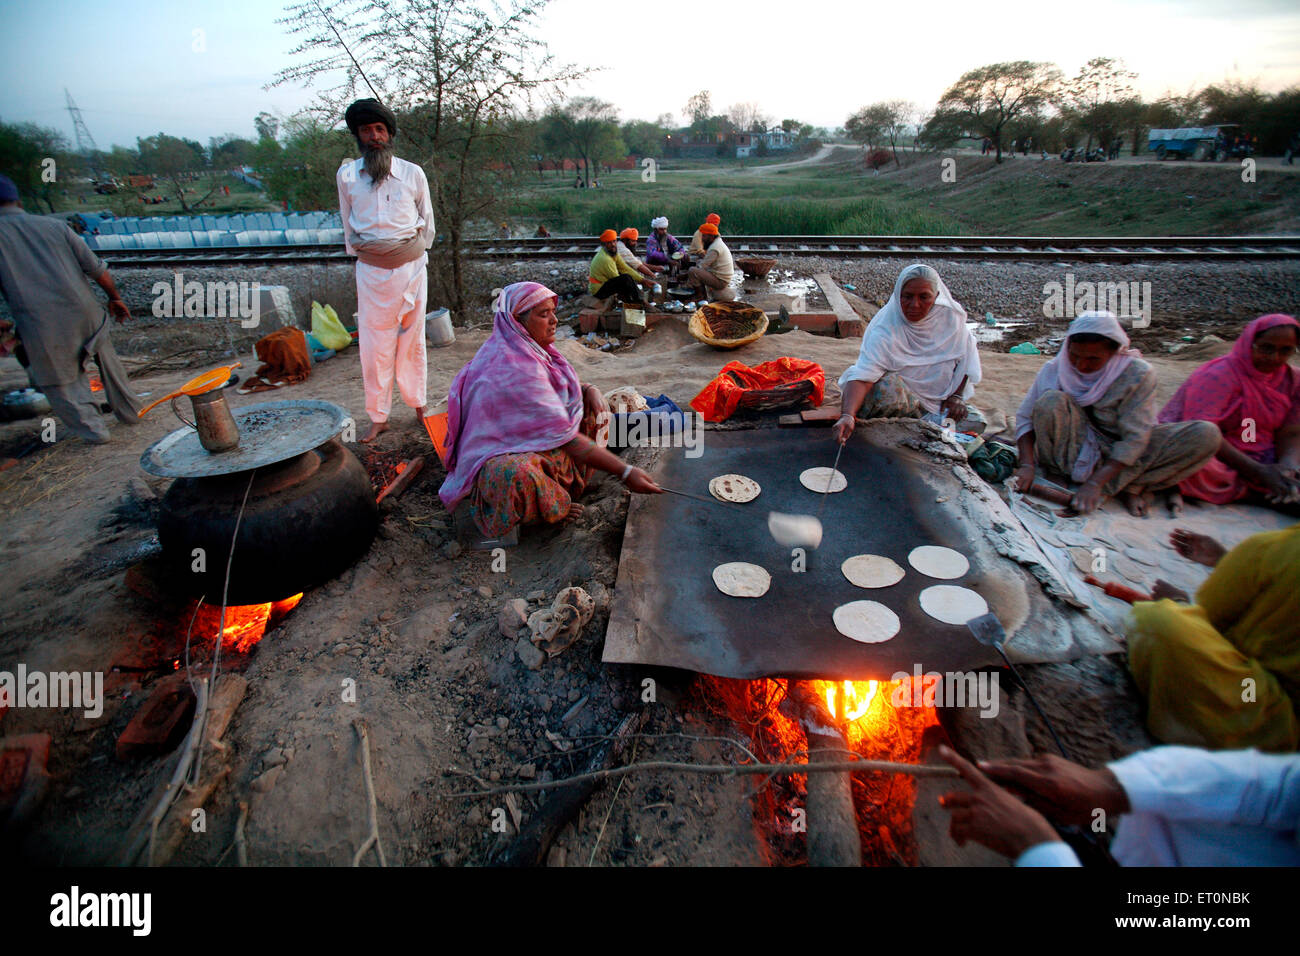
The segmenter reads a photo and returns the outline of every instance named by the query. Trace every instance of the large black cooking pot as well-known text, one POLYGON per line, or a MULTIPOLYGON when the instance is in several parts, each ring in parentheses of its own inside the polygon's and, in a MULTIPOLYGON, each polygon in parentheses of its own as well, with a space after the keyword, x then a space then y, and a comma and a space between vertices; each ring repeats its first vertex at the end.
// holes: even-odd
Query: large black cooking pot
POLYGON ((227 601, 232 606, 281 600, 336 577, 368 550, 379 524, 374 492, 362 463, 336 439, 283 462, 257 469, 249 489, 250 471, 213 477, 176 479, 162 499, 158 526, 163 555, 179 587, 192 596, 220 604, 231 543, 244 494, 248 492, 234 550, 227 601))

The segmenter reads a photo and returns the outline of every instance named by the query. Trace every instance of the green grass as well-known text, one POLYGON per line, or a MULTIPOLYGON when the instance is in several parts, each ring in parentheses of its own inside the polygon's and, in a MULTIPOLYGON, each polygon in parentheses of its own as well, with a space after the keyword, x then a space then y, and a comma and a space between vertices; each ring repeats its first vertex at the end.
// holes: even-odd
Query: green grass
POLYGON ((761 171, 711 170, 661 170, 655 183, 643 183, 638 172, 619 172, 602 178, 604 189, 574 190, 571 181, 564 184, 550 182, 532 187, 515 201, 509 212, 518 229, 532 222, 544 223, 554 232, 595 235, 607 228, 633 226, 648 233, 650 218, 666 214, 676 235, 690 235, 710 211, 722 216, 724 235, 785 234, 902 234, 935 235, 963 231, 952 217, 887 195, 863 196, 859 181, 831 167, 761 171))

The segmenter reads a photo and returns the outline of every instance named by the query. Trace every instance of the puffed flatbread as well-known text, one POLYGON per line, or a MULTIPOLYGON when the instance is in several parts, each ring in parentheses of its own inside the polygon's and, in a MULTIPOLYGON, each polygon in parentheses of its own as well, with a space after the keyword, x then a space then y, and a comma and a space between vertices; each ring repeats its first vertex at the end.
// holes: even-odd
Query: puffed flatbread
POLYGON ((804 470, 799 477, 801 484, 806 488, 817 493, 836 492, 844 490, 847 486, 847 479, 841 472, 832 468, 819 466, 804 470))
POLYGON ((744 503, 754 500, 761 493, 761 488, 758 482, 745 476, 737 474, 724 474, 711 479, 709 486, 710 493, 716 498, 723 501, 744 503))
POLYGON ((932 618, 951 625, 964 625, 972 619, 988 613, 988 606, 984 598, 973 590, 951 585, 936 585, 923 590, 919 597, 921 608, 932 618))
POLYGON ((860 554, 848 558, 841 564, 841 571, 850 582, 858 587, 871 589, 889 587, 899 582, 905 575, 904 569, 891 559, 880 555, 870 554, 860 554))
POLYGON ((756 598, 765 594, 770 586, 771 580, 770 574, 760 566, 744 562, 732 562, 715 567, 712 573, 714 583, 721 592, 733 597, 756 598))
POLYGON ((912 550, 908 556, 909 563, 918 571, 927 576, 940 579, 954 579, 966 574, 969 569, 969 562, 965 556, 955 550, 938 546, 921 546, 912 550))
POLYGON ((836 608, 833 614, 834 623, 839 633, 849 638, 862 643, 882 643, 896 636, 900 629, 900 620, 894 612, 884 605, 873 601, 862 600, 849 603, 836 608))

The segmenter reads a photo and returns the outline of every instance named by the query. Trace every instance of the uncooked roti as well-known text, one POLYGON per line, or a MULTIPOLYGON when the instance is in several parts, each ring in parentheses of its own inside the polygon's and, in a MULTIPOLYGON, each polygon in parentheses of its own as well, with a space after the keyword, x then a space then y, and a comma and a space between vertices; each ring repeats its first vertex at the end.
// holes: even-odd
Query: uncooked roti
POLYGON ((800 475, 799 480, 804 487, 817 493, 836 492, 844 490, 847 486, 847 479, 842 473, 835 469, 827 467, 815 467, 804 470, 800 475))
POLYGON ((930 616, 944 623, 955 625, 964 625, 972 619, 988 613, 988 606, 984 598, 973 590, 951 585, 936 585, 924 589, 919 596, 920 606, 930 616))
POLYGON ((723 501, 744 503, 754 500, 759 494, 761 490, 760 486, 755 480, 739 474, 725 474, 713 478, 709 484, 709 491, 716 498, 723 501))
POLYGON ((718 589, 729 596, 755 598, 760 597, 766 593, 770 585, 771 578, 768 572, 760 566, 743 562, 732 562, 716 567, 711 574, 718 589))
POLYGON ((930 577, 941 579, 953 579, 963 576, 969 569, 969 563, 966 557, 955 550, 939 546, 920 546, 909 552, 908 561, 916 570, 930 577))
POLYGON ((889 587, 901 580, 905 575, 905 571, 894 561, 884 556, 872 554, 860 554, 846 559, 841 566, 842 573, 855 586, 871 589, 889 587))
POLYGON ((896 614, 884 605, 873 601, 861 600, 842 605, 833 611, 833 620, 838 631, 848 638, 864 643, 880 643, 895 637, 900 628, 900 621, 896 614))

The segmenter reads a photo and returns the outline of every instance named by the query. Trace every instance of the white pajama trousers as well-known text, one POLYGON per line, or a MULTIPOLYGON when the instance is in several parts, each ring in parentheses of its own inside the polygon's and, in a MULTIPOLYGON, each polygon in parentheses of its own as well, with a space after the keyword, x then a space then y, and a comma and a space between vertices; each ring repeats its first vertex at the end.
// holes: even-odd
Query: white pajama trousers
POLYGON ((394 379, 403 402, 414 409, 427 405, 427 371, 424 322, 427 298, 427 254, 395 269, 385 269, 357 261, 356 266, 358 301, 358 340, 368 416, 375 423, 387 422, 390 414, 394 379))

